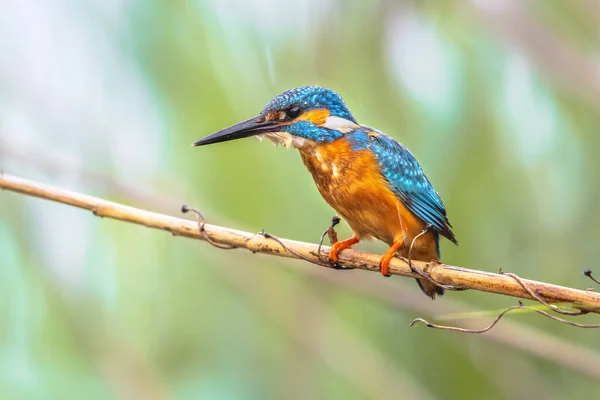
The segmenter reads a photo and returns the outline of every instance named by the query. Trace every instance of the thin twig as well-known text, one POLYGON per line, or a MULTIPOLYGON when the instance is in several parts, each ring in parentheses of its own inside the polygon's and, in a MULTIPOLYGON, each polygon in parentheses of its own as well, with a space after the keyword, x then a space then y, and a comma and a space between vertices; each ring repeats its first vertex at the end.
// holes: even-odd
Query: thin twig
POLYGON ((531 310, 537 313, 545 316, 549 318, 557 321, 563 323, 576 327, 583 328, 588 328, 595 329, 600 328, 600 324, 582 324, 573 322, 553 315, 547 312, 546 311, 524 306, 523 308, 525 308, 529 310, 531 310))
MULTIPOLYGON (((232 245, 224 245, 214 241, 208 236, 204 228, 206 224, 206 221, 202 213, 197 209, 184 204, 181 208, 182 213, 186 213, 192 211, 195 215, 199 230, 203 237, 203 239, 213 246, 220 249, 229 250, 237 248, 232 245)), ((313 263, 322 266, 328 266, 325 262, 318 262, 306 257, 301 253, 297 252, 288 246, 280 239, 276 236, 262 230, 259 234, 269 239, 273 239, 288 251, 295 255, 299 258, 311 263, 313 263)))
MULTIPOLYGON (((116 203, 5 174, 0 174, 0 187, 16 192, 59 202, 92 211, 98 216, 125 221, 168 231, 175 235, 205 240, 205 236, 200 230, 197 221, 189 221, 116 203)), ((203 229, 213 242, 228 246, 247 249, 256 252, 294 258, 300 258, 298 254, 315 262, 321 262, 317 245, 283 239, 278 242, 263 236, 204 223, 203 229)), ((440 264, 429 265, 428 272, 435 281, 443 284, 526 299, 536 299, 522 285, 510 276, 440 264)), ((596 313, 600 313, 600 294, 531 280, 521 279, 531 289, 547 303, 567 303, 577 309, 596 313)), ((339 264, 348 267, 379 272, 379 255, 352 250, 347 250, 340 254, 339 264)), ((395 258, 390 261, 390 270, 392 274, 415 278, 421 277, 412 272, 406 261, 395 258)), ((419 269, 427 268, 428 262, 412 261, 419 269)), ((330 250, 325 247, 324 252, 330 250)))
POLYGON ((436 329, 444 330, 457 331, 465 333, 470 333, 477 334, 484 333, 492 329, 500 320, 506 314, 513 310, 520 309, 524 309, 535 312, 546 317, 554 320, 558 322, 581 328, 588 328, 595 329, 600 328, 600 324, 579 324, 553 315, 547 312, 530 307, 525 306, 520 300, 518 305, 508 307, 500 313, 498 315, 490 325, 480 329, 472 329, 453 326, 433 324, 422 318, 417 318, 410 322, 408 327, 412 327, 418 323, 422 323, 428 327, 436 329))
MULTIPOLYGON (((206 220, 201 211, 197 209, 184 204, 181 208, 182 213, 186 213, 192 211, 195 215, 199 231, 205 241, 217 248, 227 250, 235 249, 236 247, 232 245, 224 245, 214 241, 209 237, 205 230, 206 220)), ((302 253, 295 251, 295 249, 288 246, 279 238, 263 230, 258 233, 268 239, 273 239, 285 249, 301 259, 314 264, 322 266, 332 266, 324 262, 319 262, 304 256, 302 253)), ((326 230, 321 239, 321 241, 327 232, 326 230)), ((333 222, 330 229, 334 226, 333 222)), ((336 223, 339 223, 339 218, 336 223)))
POLYGON ((203 215, 198 209, 188 206, 184 204, 181 208, 182 213, 186 213, 192 211, 195 215, 199 230, 204 240, 215 247, 220 249, 227 250, 235 249, 237 247, 230 245, 224 245, 214 241, 209 237, 204 228, 206 224, 206 221, 203 215))
POLYGON ((409 327, 413 327, 416 323, 423 323, 428 327, 436 329, 445 330, 457 331, 465 333, 473 333, 477 334, 486 332, 493 328, 500 320, 504 315, 512 310, 522 308, 522 302, 520 305, 514 306, 509 307, 501 312, 494 320, 491 324, 483 328, 479 329, 474 329, 464 328, 452 326, 440 325, 431 323, 426 320, 422 318, 417 318, 409 323, 409 327))
POLYGON ((334 227, 339 224, 341 220, 338 216, 334 216, 330 225, 322 234, 320 237, 317 252, 320 258, 323 243, 324 241, 325 236, 329 236, 330 242, 333 245, 336 241, 337 243, 337 234, 335 231, 334 227))
POLYGON ((292 247, 288 246, 283 240, 263 230, 264 231, 258 233, 268 239, 273 239, 287 251, 293 254, 297 257, 303 260, 320 266, 329 267, 333 267, 333 265, 327 262, 317 261, 314 260, 297 251, 292 247))
MULTIPOLYGON (((501 325, 488 332, 482 339, 507 347, 596 379, 600 379, 600 354, 593 349, 584 347, 580 343, 568 341, 527 325, 512 321, 504 321, 501 325)), ((398 286, 385 279, 374 279, 367 284, 348 275, 341 276, 329 273, 319 268, 304 269, 307 276, 313 279, 313 284, 328 284, 338 290, 348 291, 353 294, 375 300, 394 309, 429 315, 440 314, 447 315, 460 311, 464 314, 477 315, 479 310, 455 298, 446 297, 440 302, 424 302, 421 291, 409 285, 404 287, 400 296, 398 292, 398 286)), ((29 147, 18 155, 26 165, 32 164, 45 171, 49 169, 58 173, 76 170, 82 174, 87 184, 94 184, 103 189, 118 194, 125 194, 125 197, 140 204, 159 209, 169 209, 180 201, 172 198, 162 197, 156 193, 146 193, 138 187, 133 188, 112 178, 97 174, 85 168, 64 163, 64 158, 58 153, 49 155, 48 150, 40 151, 29 147), (26 152, 30 157, 25 160, 20 154, 26 152)), ((211 266, 221 273, 221 277, 236 285, 242 291, 246 290, 249 295, 253 293, 244 277, 237 272, 230 269, 221 269, 217 266, 211 266)), ((4 151, 0 145, 0 155, 12 156, 12 152, 4 151)), ((18 147, 12 143, 4 147, 13 150, 18 147)), ((336 243, 337 237, 330 237, 330 243, 336 243)), ((308 308, 314 310, 323 308, 313 305, 308 308)), ((349 347, 359 348, 355 343, 349 347)), ((331 228, 332 233, 337 236, 335 230, 331 228)), ((363 350, 368 354, 368 346, 363 350)))
MULTIPOLYGON (((438 329, 458 331, 466 333, 483 333, 488 331, 494 327, 500 320, 503 316, 512 310, 517 309, 526 309, 531 310, 559 322, 578 327, 585 328, 600 328, 600 325, 588 324, 581 324, 566 320, 550 314, 544 311, 527 307, 519 300, 519 305, 509 307, 502 311, 491 324, 486 327, 479 329, 474 329, 451 326, 434 324, 429 322, 422 318, 417 318, 410 323, 409 327, 413 326, 418 322, 424 323, 429 327, 438 329)), ((499 274, 505 275, 510 277, 520 284, 523 289, 535 300, 554 311, 560 314, 574 316, 586 314, 588 311, 584 310, 570 311, 559 308, 557 305, 548 303, 536 293, 517 275, 513 273, 505 273, 500 269, 499 274)))
POLYGON ((554 304, 549 304, 541 297, 536 293, 517 275, 513 273, 505 273, 500 270, 499 273, 504 275, 509 276, 516 280, 521 286, 524 289, 537 301, 542 304, 548 307, 554 311, 560 314, 574 316, 585 314, 588 312, 584 310, 580 310, 574 311, 564 310, 560 308, 554 304))

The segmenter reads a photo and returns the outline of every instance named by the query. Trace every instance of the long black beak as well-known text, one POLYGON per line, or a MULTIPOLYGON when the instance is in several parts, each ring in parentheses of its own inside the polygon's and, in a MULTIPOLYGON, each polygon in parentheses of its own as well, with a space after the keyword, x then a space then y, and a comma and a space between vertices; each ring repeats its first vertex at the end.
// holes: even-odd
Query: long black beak
POLYGON ((221 130, 195 142, 192 146, 200 146, 239 139, 270 132, 275 132, 279 130, 280 123, 277 121, 266 121, 260 117, 255 117, 247 120, 221 130))

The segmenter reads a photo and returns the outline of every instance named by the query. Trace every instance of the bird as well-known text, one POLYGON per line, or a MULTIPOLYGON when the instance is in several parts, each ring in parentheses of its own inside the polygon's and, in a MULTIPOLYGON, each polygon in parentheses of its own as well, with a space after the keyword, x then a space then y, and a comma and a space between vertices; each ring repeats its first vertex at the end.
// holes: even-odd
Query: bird
MULTIPOLYGON (((362 240, 375 239, 385 242, 389 247, 379 262, 381 274, 388 277, 391 258, 398 256, 427 262, 440 261, 440 235, 458 245, 442 201, 411 152, 395 139, 374 128, 358 123, 339 94, 333 90, 318 86, 304 86, 285 91, 272 99, 258 115, 209 135, 191 144, 196 147, 255 136, 269 139, 277 145, 298 149, 303 162, 313 178, 319 192, 324 199, 349 225, 353 233, 352 237, 332 244, 328 260, 336 264, 342 251, 350 248, 362 240)), ((432 280, 422 277, 416 279, 422 291, 431 298, 444 294, 444 289, 432 280)))

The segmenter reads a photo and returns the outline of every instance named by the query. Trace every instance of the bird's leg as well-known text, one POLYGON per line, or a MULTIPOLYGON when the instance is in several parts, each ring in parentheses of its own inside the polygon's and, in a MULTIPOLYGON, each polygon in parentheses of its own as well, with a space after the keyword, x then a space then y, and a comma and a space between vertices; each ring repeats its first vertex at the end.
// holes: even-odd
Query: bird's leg
POLYGON ((329 253, 329 260, 335 263, 339 260, 338 255, 342 250, 351 248, 355 244, 356 244, 360 241, 354 234, 350 239, 339 241, 333 244, 329 253))
POLYGON ((392 244, 388 250, 382 257, 380 260, 380 270, 382 275, 388 277, 392 275, 389 272, 389 264, 391 260, 396 254, 399 249, 403 246, 403 240, 397 240, 392 244))

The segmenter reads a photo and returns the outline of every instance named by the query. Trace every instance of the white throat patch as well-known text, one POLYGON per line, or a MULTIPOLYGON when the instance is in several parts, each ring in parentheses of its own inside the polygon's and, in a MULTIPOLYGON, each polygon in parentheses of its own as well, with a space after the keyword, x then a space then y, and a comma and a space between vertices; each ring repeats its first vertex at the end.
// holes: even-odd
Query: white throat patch
POLYGON ((269 139, 276 147, 281 144, 284 148, 302 148, 306 143, 306 139, 296 136, 292 135, 286 132, 273 132, 256 136, 261 141, 265 138, 269 139))

